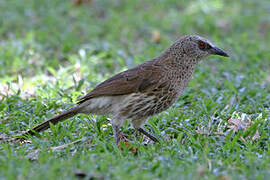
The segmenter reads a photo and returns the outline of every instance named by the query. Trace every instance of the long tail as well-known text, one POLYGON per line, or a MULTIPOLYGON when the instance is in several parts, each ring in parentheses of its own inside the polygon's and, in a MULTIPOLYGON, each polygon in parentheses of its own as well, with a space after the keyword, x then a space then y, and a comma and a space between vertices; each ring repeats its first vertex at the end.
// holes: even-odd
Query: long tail
POLYGON ((55 124, 71 117, 72 117, 80 112, 81 107, 77 106, 76 106, 54 117, 53 118, 46 121, 38 125, 32 129, 30 129, 24 133, 23 134, 22 136, 25 137, 25 135, 35 135, 35 133, 43 131, 49 128, 50 127, 50 123, 55 124))

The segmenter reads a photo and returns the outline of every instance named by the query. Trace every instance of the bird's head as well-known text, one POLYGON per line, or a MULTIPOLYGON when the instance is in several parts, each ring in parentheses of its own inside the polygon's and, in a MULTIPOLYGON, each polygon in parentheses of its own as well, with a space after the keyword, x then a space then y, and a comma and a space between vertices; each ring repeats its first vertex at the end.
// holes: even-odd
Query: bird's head
POLYGON ((223 50, 219 48, 214 45, 208 40, 199 36, 195 35, 188 35, 181 38, 173 45, 174 51, 174 52, 180 56, 186 56, 191 58, 192 59, 201 60, 201 59, 211 55, 217 55, 227 57, 229 57, 229 55, 223 50))

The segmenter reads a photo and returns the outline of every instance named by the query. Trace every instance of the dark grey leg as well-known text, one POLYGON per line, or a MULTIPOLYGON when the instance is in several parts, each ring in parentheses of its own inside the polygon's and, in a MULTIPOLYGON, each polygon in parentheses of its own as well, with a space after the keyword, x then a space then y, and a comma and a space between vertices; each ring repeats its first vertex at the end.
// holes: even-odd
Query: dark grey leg
POLYGON ((113 129, 114 136, 116 144, 117 146, 120 140, 120 135, 119 126, 115 125, 112 125, 113 129))
POLYGON ((155 142, 159 142, 156 137, 151 134, 143 129, 144 128, 137 128, 137 130, 149 138, 153 141, 155 142))

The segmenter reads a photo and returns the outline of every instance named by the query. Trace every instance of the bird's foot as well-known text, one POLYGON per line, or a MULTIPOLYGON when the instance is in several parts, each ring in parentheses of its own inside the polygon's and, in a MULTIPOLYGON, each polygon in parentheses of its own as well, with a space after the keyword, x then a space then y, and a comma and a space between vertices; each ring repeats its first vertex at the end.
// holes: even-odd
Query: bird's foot
POLYGON ((159 142, 157 138, 153 135, 142 128, 137 128, 137 130, 149 138, 153 141, 155 142, 159 142))

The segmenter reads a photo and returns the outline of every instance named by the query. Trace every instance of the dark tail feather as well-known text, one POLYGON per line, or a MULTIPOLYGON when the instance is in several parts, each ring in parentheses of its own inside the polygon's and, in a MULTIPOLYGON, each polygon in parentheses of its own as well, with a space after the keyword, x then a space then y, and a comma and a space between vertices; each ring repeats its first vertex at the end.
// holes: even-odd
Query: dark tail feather
POLYGON ((78 114, 81 108, 81 107, 76 106, 56 116, 51 119, 44 122, 38 125, 32 129, 29 130, 22 134, 23 138, 26 135, 35 135, 35 133, 43 131, 49 128, 50 127, 50 123, 54 124, 58 124, 57 123, 74 116, 74 115, 78 114))

